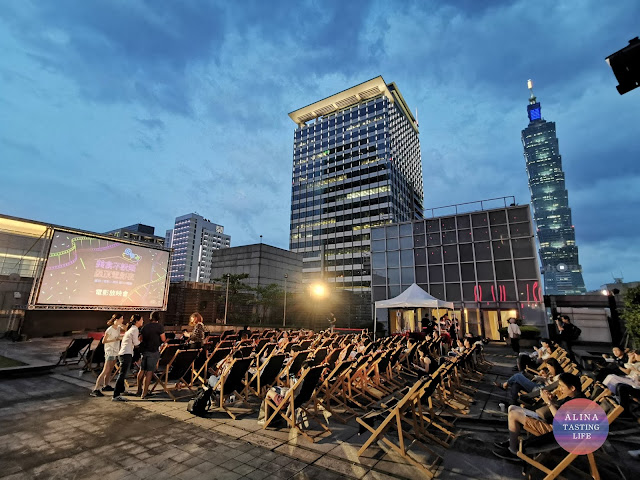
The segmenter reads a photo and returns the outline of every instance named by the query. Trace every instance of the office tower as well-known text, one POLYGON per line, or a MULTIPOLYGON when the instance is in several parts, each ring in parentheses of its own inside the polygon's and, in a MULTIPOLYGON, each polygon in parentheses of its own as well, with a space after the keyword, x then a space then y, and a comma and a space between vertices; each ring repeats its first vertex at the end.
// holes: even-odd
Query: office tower
POLYGON ((343 314, 356 321, 371 319, 371 287, 370 230, 372 226, 423 218, 423 186, 418 124, 394 82, 387 84, 380 76, 290 113, 290 117, 297 125, 294 135, 290 237, 290 249, 303 255, 303 278, 306 283, 322 280, 334 288, 351 293, 349 305, 343 314))
POLYGON ((140 242, 155 244, 161 246, 165 246, 166 237, 163 237, 155 235, 155 227, 142 224, 135 224, 106 232, 106 235, 117 237, 140 242))
POLYGON ((539 245, 539 251, 544 278, 545 294, 554 295, 584 294, 586 291, 578 258, 578 248, 575 243, 575 232, 572 221, 561 158, 559 151, 555 123, 544 120, 541 115, 541 106, 533 93, 531 80, 529 80, 530 97, 527 109, 530 124, 522 132, 522 139, 539 245))
POLYGON ((193 282, 211 282, 211 255, 214 250, 230 247, 230 236, 224 234, 224 227, 213 223, 199 215, 194 213, 185 215, 176 218, 173 231, 167 231, 166 237, 171 243, 164 246, 173 248, 172 264, 170 277, 172 282, 188 281, 193 282))

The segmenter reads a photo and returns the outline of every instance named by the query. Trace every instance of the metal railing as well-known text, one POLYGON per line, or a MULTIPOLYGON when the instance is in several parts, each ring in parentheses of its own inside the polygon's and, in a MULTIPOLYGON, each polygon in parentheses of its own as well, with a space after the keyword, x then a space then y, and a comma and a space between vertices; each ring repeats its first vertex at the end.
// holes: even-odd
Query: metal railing
POLYGON ((514 196, 505 196, 470 202, 467 202, 432 208, 424 209, 425 218, 430 218, 440 217, 448 215, 454 215, 476 211, 483 211, 498 208, 505 208, 509 206, 516 206, 517 204, 514 196), (436 211, 444 210, 447 209, 453 210, 449 212, 435 214, 436 211), (430 217, 426 215, 430 212, 430 217), (478 204, 480 208, 477 208, 478 204))

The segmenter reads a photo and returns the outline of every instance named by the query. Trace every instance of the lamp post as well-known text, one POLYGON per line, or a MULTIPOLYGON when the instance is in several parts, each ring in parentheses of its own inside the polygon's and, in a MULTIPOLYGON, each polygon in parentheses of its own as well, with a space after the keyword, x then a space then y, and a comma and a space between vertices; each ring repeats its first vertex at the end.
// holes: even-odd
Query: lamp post
POLYGON ((225 304, 224 323, 226 326, 227 322, 228 302, 229 290, 230 274, 228 273, 225 275, 227 278, 225 304))
POLYGON ((283 318, 283 327, 287 326, 286 325, 286 315, 287 295, 287 284, 288 274, 284 274, 284 297, 283 318))

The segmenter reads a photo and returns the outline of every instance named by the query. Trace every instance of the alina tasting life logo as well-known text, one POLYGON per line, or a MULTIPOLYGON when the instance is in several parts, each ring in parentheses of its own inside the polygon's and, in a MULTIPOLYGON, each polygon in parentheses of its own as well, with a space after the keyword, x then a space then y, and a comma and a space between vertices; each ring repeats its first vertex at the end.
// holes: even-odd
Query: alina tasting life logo
POLYGON ((590 400, 582 398, 569 401, 558 410, 553 421, 553 431, 558 444, 569 453, 580 455, 592 453, 603 445, 607 437, 609 429, 609 422, 606 414, 600 405, 590 400))

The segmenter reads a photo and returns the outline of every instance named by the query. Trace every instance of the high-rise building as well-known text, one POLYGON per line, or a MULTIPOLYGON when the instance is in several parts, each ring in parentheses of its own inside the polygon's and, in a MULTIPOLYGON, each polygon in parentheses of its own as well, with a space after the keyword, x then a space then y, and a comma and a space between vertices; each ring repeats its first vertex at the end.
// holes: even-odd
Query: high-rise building
POLYGON ((341 315, 349 315, 350 320, 367 320, 371 318, 371 286, 370 231, 372 226, 423 218, 423 186, 418 124, 394 82, 387 84, 380 76, 289 113, 290 118, 299 126, 294 132, 290 240, 290 250, 303 254, 303 281, 308 284, 320 279, 336 289, 352 293, 349 305, 341 315))
POLYGON ((142 224, 135 224, 106 232, 106 235, 108 235, 129 240, 155 244, 161 246, 165 246, 166 237, 163 237, 155 235, 155 227, 142 224))
POLYGON ((176 218, 173 230, 167 231, 165 247, 173 247, 173 255, 170 278, 172 283, 184 281, 208 283, 212 281, 211 274, 211 257, 212 251, 230 247, 231 236, 224 234, 224 227, 213 223, 197 214, 193 213, 185 215, 176 218))
POLYGON ((551 295, 574 294, 582 294, 586 292, 578 257, 578 248, 575 242, 575 231, 572 219, 558 145, 555 122, 548 122, 541 117, 541 106, 533 93, 531 79, 529 82, 530 96, 528 108, 529 126, 522 131, 522 137, 532 203, 539 245, 539 251, 544 279, 545 294, 551 295))

